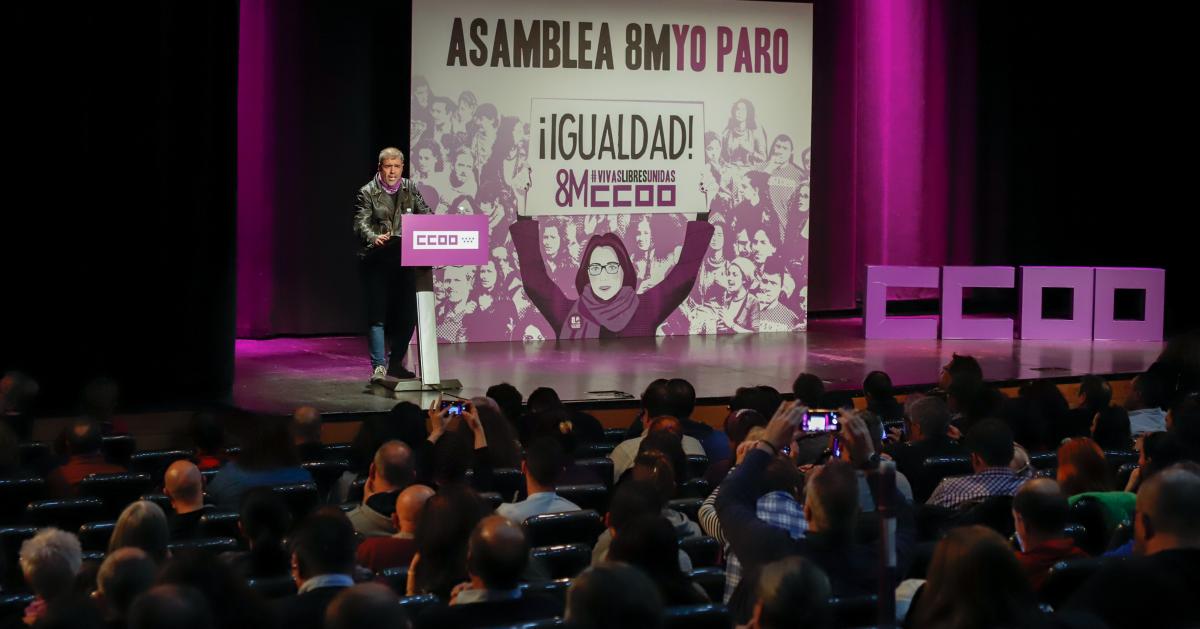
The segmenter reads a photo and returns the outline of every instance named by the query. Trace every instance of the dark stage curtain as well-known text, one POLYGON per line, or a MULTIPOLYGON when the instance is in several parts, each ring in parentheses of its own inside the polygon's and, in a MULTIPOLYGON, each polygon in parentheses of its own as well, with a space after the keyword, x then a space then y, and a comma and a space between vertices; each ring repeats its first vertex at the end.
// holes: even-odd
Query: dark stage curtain
POLYGON ((6 65, 5 205, 3 226, 4 322, 0 367, 29 371, 40 381, 45 413, 73 410, 83 381, 98 374, 116 378, 123 388, 123 408, 217 398, 226 394, 232 382, 236 127, 237 1, 219 0, 194 3, 169 2, 15 4, 7 8, 3 42, 6 65))

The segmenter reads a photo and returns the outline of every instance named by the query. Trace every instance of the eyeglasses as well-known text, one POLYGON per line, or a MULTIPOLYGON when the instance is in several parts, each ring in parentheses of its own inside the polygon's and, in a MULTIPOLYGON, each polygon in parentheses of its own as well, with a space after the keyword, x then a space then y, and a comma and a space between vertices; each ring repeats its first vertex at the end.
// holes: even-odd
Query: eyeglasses
POLYGON ((620 268, 620 264, 617 262, 610 262, 603 265, 596 263, 589 264, 587 268, 590 276, 599 276, 602 270, 607 272, 609 274, 616 274, 620 268))

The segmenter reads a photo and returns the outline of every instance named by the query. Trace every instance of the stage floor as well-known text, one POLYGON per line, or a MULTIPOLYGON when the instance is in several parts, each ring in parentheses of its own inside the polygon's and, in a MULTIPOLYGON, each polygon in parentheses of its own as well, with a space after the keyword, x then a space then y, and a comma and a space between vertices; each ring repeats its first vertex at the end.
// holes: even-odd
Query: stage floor
MULTIPOLYGON (((727 398, 738 386, 767 384, 787 393, 796 374, 806 371, 821 376, 830 390, 858 390, 865 375, 876 369, 887 371, 898 388, 930 385, 954 352, 978 357, 989 382, 1050 378, 1068 378, 1089 374, 1134 374, 1147 368, 1161 351, 1161 343, 1029 341, 866 340, 862 336, 861 319, 812 319, 808 333, 769 333, 717 336, 658 337, 634 339, 516 343, 481 343, 441 345, 442 377, 462 380, 461 397, 480 395, 492 384, 509 381, 526 395, 539 385, 553 387, 565 401, 614 401, 614 397, 590 392, 619 391, 636 397, 649 381, 661 377, 682 377, 691 381, 702 399, 727 398)), ((436 394, 419 393, 379 395, 365 385, 369 371, 364 337, 324 337, 237 341, 233 403, 240 408, 272 413, 287 413, 299 404, 312 404, 328 414, 356 414, 386 411, 400 399, 427 405, 436 394)))

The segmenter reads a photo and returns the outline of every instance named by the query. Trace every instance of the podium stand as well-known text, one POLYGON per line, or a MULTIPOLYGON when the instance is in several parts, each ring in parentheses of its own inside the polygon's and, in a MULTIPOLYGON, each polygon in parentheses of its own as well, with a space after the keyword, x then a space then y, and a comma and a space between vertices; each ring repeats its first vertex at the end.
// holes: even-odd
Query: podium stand
POLYGON ((488 244, 489 225, 487 215, 453 215, 413 214, 405 212, 402 217, 402 266, 416 267, 417 330, 418 342, 419 370, 418 378, 406 380, 386 379, 381 384, 393 392, 442 391, 460 390, 463 384, 457 379, 442 377, 439 362, 435 295, 433 289, 433 269, 446 266, 476 266, 487 262, 489 253, 488 244))

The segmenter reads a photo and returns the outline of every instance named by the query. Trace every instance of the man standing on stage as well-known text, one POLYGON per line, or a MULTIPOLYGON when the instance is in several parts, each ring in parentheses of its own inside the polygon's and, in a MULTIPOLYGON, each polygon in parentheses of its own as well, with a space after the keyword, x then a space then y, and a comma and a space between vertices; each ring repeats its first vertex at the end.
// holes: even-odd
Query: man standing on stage
POLYGON ((365 285, 368 322, 368 345, 372 369, 371 382, 381 381, 386 375, 405 380, 416 376, 403 366, 403 360, 417 323, 415 268, 401 266, 400 239, 401 218, 403 214, 428 214, 432 212, 411 180, 403 178, 404 156, 400 150, 390 147, 379 152, 377 174, 357 194, 354 228, 363 245, 359 253, 361 270, 365 285), (391 336, 391 364, 386 351, 385 325, 391 336))

